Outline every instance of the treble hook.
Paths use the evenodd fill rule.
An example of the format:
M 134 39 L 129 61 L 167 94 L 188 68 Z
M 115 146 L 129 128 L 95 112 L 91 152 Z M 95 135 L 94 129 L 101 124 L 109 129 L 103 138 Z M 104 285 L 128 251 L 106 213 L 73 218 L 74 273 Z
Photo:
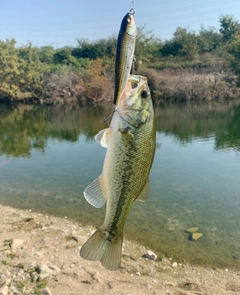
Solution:
M 134 0 L 130 0 L 130 12 L 129 13 L 133 15 L 134 15 L 135 11 L 134 8 Z

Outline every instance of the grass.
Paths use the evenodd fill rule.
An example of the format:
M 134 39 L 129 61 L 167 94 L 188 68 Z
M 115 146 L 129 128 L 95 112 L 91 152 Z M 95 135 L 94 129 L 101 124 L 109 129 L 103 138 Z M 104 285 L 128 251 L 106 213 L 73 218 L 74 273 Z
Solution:
M 41 295 L 41 289 L 46 288 L 47 284 L 47 280 L 43 279 L 45 280 L 38 281 L 36 287 L 35 291 L 34 289 L 34 294 L 37 295 Z

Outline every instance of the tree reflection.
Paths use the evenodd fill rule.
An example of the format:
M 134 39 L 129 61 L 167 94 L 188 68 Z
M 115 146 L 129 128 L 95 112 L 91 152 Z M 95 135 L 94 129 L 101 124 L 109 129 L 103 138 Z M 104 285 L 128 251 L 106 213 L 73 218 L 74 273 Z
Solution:
M 192 142 L 196 138 L 215 138 L 215 149 L 230 148 L 240 150 L 240 102 L 209 102 L 207 103 L 194 103 L 172 104 L 165 104 L 155 108 L 155 113 L 157 125 L 157 131 L 162 132 L 167 135 L 172 135 L 183 144 Z
M 32 148 L 44 152 L 49 139 L 54 139 L 62 141 L 76 142 L 81 134 L 85 136 L 87 140 L 92 140 L 94 135 L 100 130 L 106 127 L 109 123 L 100 124 L 101 119 L 107 114 L 111 113 L 112 104 L 107 105 L 94 105 L 90 106 L 84 105 L 60 105 L 56 106 L 52 105 L 47 106 L 39 105 L 0 105 L 0 155 L 20 157 L 30 157 Z M 211 102 L 205 103 L 166 104 L 154 107 L 156 119 L 157 131 L 162 132 L 167 135 L 172 135 L 183 144 L 188 143 L 197 138 L 204 138 L 215 137 L 215 149 L 233 148 L 240 151 L 240 104 L 236 102 Z
M 94 106 L 90 107 L 84 106 L 53 106 L 31 105 L 16 105 L 18 106 L 1 105 L 0 112 L 0 155 L 30 157 L 32 149 L 37 149 L 44 152 L 49 139 L 56 139 L 60 141 L 64 140 L 72 142 L 76 142 L 82 132 L 88 138 L 94 136 L 99 130 L 100 127 L 105 128 L 105 124 L 98 124 L 102 118 L 104 113 L 109 109 L 109 106 Z

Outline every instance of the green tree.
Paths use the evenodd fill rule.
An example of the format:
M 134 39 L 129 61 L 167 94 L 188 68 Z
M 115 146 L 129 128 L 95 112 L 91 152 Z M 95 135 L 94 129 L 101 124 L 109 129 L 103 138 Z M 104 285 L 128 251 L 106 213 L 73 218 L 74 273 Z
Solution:
M 151 31 L 147 32 L 145 32 L 145 27 L 139 27 L 141 28 L 137 28 L 137 32 L 135 49 L 136 65 L 140 64 L 139 63 L 139 62 L 144 64 L 148 63 L 158 57 L 159 57 L 159 50 L 162 46 L 160 39 L 155 38 L 152 32 Z
M 41 62 L 41 63 L 48 64 L 52 64 L 53 62 L 54 55 L 55 51 L 53 47 L 51 46 L 43 46 L 39 48 L 38 49 L 39 58 Z
M 213 27 L 209 27 L 208 29 L 205 29 L 202 25 L 201 28 L 199 32 L 199 40 L 198 42 L 199 46 L 199 50 L 201 54 L 208 52 L 213 52 L 216 48 L 222 44 L 222 37 L 220 33 Z
M 220 18 L 219 23 L 220 21 L 220 32 L 222 35 L 224 43 L 225 42 L 229 42 L 235 35 L 239 35 L 240 33 L 240 26 L 239 22 L 235 20 L 233 16 L 227 15 L 221 15 Z
M 227 48 L 228 48 L 228 52 L 230 53 L 230 57 L 229 57 L 231 65 L 232 68 L 238 77 L 237 80 L 237 86 L 240 87 L 240 35 L 235 35 L 232 40 L 229 44 Z
M 190 58 L 193 58 L 197 56 L 199 51 L 198 40 L 198 36 L 193 32 L 189 31 L 185 28 L 178 27 L 176 30 L 172 39 L 166 42 L 160 50 L 161 54 L 164 56 L 182 56 Z
M 185 56 L 192 58 L 196 57 L 199 51 L 198 46 L 198 38 L 194 32 L 189 31 L 185 28 L 178 27 L 175 33 L 174 34 L 174 40 L 178 42 L 178 43 L 182 45 L 182 47 L 179 52 L 180 55 Z
M 91 60 L 95 60 L 98 58 L 103 58 L 105 57 L 112 58 L 115 56 L 116 40 L 116 39 L 113 35 L 113 37 L 106 39 L 101 39 L 95 42 L 89 42 L 88 40 L 84 39 L 78 39 L 77 38 L 78 46 L 72 50 L 72 54 L 75 58 L 79 59 L 80 58 L 87 58 Z
M 38 58 L 37 50 L 30 43 L 24 47 L 16 48 L 16 42 L 14 39 L 10 40 L 6 39 L 6 41 L 0 41 L 0 99 L 5 100 L 23 100 L 31 98 L 38 97 L 38 96 L 42 89 L 41 78 L 42 71 L 41 70 L 41 64 Z
M 22 78 L 20 82 L 19 86 L 22 92 L 28 93 L 28 97 L 39 97 L 42 91 L 42 81 L 43 69 L 39 54 L 38 49 L 37 47 L 33 47 L 30 41 L 27 45 L 19 48 L 19 58 L 21 65 L 20 69 L 22 74 Z

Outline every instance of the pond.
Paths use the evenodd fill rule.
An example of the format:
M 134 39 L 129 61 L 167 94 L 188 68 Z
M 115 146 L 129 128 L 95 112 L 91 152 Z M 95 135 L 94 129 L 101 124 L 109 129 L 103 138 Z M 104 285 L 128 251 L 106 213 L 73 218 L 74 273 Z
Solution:
M 210 102 L 204 103 L 165 104 L 154 107 L 157 127 L 157 147 L 154 161 L 150 176 L 150 196 L 146 203 L 135 202 L 132 207 L 125 226 L 124 236 L 143 244 L 161 257 L 172 257 L 174 261 L 228 268 L 240 268 L 240 119 L 240 104 L 231 102 Z M 88 204 L 83 197 L 84 188 L 100 174 L 106 150 L 94 141 L 94 135 L 100 130 L 106 127 L 108 123 L 100 124 L 101 119 L 111 111 L 111 105 L 83 106 L 0 105 L 0 204 L 27 209 L 73 219 L 82 224 L 91 224 L 97 227 L 101 225 L 106 209 L 97 209 Z M 197 241 L 190 240 L 186 230 L 191 227 L 198 227 L 203 236 Z

